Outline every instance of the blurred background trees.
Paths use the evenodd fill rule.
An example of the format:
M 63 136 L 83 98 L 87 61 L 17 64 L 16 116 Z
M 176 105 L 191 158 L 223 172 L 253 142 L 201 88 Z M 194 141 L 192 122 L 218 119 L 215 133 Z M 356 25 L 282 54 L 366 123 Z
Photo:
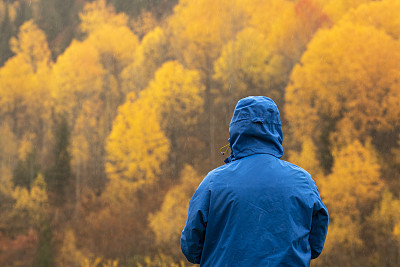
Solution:
M 250 95 L 264 95 L 273 98 L 280 108 L 283 123 L 285 158 L 303 167 L 313 175 L 331 215 L 330 226 L 325 248 L 320 258 L 312 262 L 312 266 L 400 266 L 400 41 L 400 0 L 373 1 L 269 0 L 195 0 L 131 0 L 58 1 L 42 0 L 0 1 L 0 266 L 190 266 L 180 253 L 179 236 L 185 222 L 188 201 L 208 170 L 224 163 L 218 149 L 227 143 L 229 122 L 235 105 L 240 98 Z

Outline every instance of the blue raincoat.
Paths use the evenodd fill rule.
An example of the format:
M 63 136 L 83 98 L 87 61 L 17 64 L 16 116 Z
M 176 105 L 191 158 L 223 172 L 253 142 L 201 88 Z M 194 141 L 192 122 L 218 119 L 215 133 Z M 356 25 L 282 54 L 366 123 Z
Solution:
M 201 183 L 190 201 L 187 221 L 181 236 L 181 249 L 188 260 L 193 263 L 198 263 L 202 266 L 246 266 L 310 266 L 310 260 L 319 256 L 323 248 L 328 228 L 328 212 L 321 200 L 316 185 L 310 175 L 301 168 L 280 159 L 283 154 L 281 121 L 277 105 L 268 97 L 248 97 L 239 101 L 236 107 L 229 127 L 231 155 L 225 160 L 226 164 L 210 172 Z

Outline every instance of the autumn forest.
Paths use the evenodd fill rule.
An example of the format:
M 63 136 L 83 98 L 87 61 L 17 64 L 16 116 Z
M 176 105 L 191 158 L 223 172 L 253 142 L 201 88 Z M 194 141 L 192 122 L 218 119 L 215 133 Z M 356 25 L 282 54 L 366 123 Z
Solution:
M 284 137 L 284 159 L 303 167 L 314 177 L 330 215 L 330 225 L 324 252 L 311 266 L 400 266 L 400 0 L 146 0 L 13 0 L 0 0 L 0 266 L 128 267 L 178 267 L 191 266 L 180 252 L 180 234 L 185 223 L 189 199 L 207 172 L 224 163 L 219 149 L 228 143 L 228 126 L 237 100 L 250 95 L 263 95 L 273 98 L 281 112 Z

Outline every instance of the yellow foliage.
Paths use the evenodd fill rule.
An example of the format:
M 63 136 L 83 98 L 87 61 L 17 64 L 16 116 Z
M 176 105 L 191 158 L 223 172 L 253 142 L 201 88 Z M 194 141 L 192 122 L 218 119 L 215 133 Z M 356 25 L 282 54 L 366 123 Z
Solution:
M 393 231 L 394 236 L 400 241 L 400 222 L 396 224 Z
M 76 240 L 74 232 L 70 229 L 66 229 L 64 233 L 64 236 L 61 248 L 60 249 L 56 258 L 56 264 L 59 266 L 65 266 L 76 267 L 80 266 L 82 262 L 84 262 L 85 258 L 84 253 L 76 247 Z
M 320 31 L 314 39 L 308 44 L 308 50 L 301 59 L 301 65 L 297 65 L 294 69 L 291 76 L 291 82 L 286 90 L 286 101 L 285 112 L 294 132 L 294 138 L 298 140 L 303 136 L 320 136 L 322 129 L 321 125 L 328 120 L 338 120 L 345 119 L 347 123 L 353 124 L 353 129 L 363 136 L 371 129 L 384 130 L 392 129 L 397 123 L 400 115 L 400 84 L 397 77 L 400 70 L 398 63 L 400 59 L 400 46 L 398 42 L 384 32 L 372 26 L 354 25 L 346 20 L 331 29 Z
M 140 227 L 147 222 L 137 216 L 147 217 L 147 212 L 143 205 L 143 193 L 161 177 L 163 165 L 170 156 L 172 139 L 168 140 L 165 133 L 170 134 L 195 124 L 203 104 L 201 95 L 202 89 L 197 71 L 186 70 L 178 62 L 167 62 L 156 72 L 155 77 L 150 83 L 148 87 L 140 93 L 140 98 L 136 99 L 134 93 L 128 94 L 126 102 L 119 107 L 118 114 L 113 124 L 113 128 L 107 140 L 106 149 L 107 154 L 106 171 L 110 181 L 101 197 L 107 207 L 98 214 L 96 218 L 101 218 L 101 224 L 113 225 L 115 233 L 111 242 L 122 240 L 132 246 L 131 241 L 124 236 L 128 232 L 135 236 L 139 234 L 135 226 Z M 116 235 L 124 235 L 122 238 Z
M 108 136 L 111 120 L 107 116 L 113 116 L 116 112 L 116 102 L 113 107 L 106 105 L 108 99 L 121 97 L 116 90 L 116 86 L 106 86 L 112 84 L 104 78 L 110 76 L 107 71 L 102 65 L 100 51 L 90 42 L 86 40 L 82 42 L 73 41 L 64 53 L 60 55 L 53 69 L 52 76 L 53 97 L 57 103 L 55 109 L 56 114 L 61 114 L 67 118 L 71 127 L 72 132 L 71 149 L 72 163 L 73 170 L 77 177 L 77 190 L 80 190 L 80 185 L 90 180 L 97 173 L 89 173 L 90 162 L 94 162 L 103 163 L 99 159 L 104 157 L 104 145 L 107 134 Z M 92 184 L 94 188 L 105 181 Z M 106 90 L 108 98 L 104 99 Z
M 253 28 L 247 28 L 237 34 L 236 39 L 228 42 L 222 50 L 221 56 L 215 63 L 214 67 L 215 71 L 214 78 L 222 83 L 222 89 L 215 93 L 219 98 L 216 99 L 216 103 L 231 99 L 232 102 L 252 93 L 250 92 L 256 92 L 270 82 L 272 68 L 267 64 L 271 55 L 267 45 L 265 36 L 257 30 Z
M 183 170 L 178 184 L 170 189 L 166 195 L 160 210 L 156 213 L 149 216 L 150 225 L 154 233 L 155 233 L 157 242 L 162 243 L 175 244 L 179 249 L 180 234 L 185 224 L 189 201 L 194 192 L 202 179 L 191 166 L 187 165 Z
M 5 113 L 12 112 L 17 109 L 15 107 L 17 103 L 21 106 L 26 104 L 25 93 L 30 94 L 34 91 L 36 91 L 33 85 L 34 83 L 34 74 L 32 68 L 30 64 L 24 61 L 23 57 L 18 55 L 9 59 L 5 64 L 0 70 L 0 84 L 2 85 L 0 88 L 1 99 L 0 100 L 0 109 L 3 114 Z
M 324 12 L 326 12 L 329 16 L 335 22 L 339 21 L 343 16 L 353 9 L 357 8 L 359 6 L 369 2 L 374 2 L 370 0 L 317 0 L 313 0 L 320 4 L 323 8 Z
M 93 260 L 93 263 L 90 259 L 86 258 L 84 260 L 81 265 L 81 267 L 98 267 L 102 260 L 102 259 L 98 257 Z
M 277 22 L 282 15 L 289 11 L 293 9 L 294 5 L 293 1 L 279 0 L 252 0 L 254 1 L 241 0 L 244 9 L 246 13 L 249 18 L 249 26 L 258 29 L 263 35 L 268 36 L 272 31 L 276 31 L 275 28 L 282 30 L 282 24 L 277 24 Z
M 47 45 L 46 37 L 43 31 L 42 31 L 34 24 L 33 20 L 29 20 L 20 26 L 18 36 L 17 38 L 13 37 L 10 41 L 11 50 L 17 55 L 21 57 L 23 62 L 28 65 L 32 67 L 33 72 L 35 72 L 39 69 L 41 65 L 47 66 L 50 62 L 50 51 Z
M 360 142 L 356 140 L 341 149 L 334 152 L 334 163 L 331 174 L 324 179 L 320 181 L 321 196 L 329 211 L 330 217 L 330 223 L 326 242 L 323 255 L 321 261 L 327 263 L 333 261 L 340 266 L 362 261 L 363 259 L 355 257 L 355 253 L 365 247 L 369 241 L 364 238 L 363 234 L 364 232 L 363 223 L 374 206 L 380 198 L 383 184 L 380 178 L 380 167 L 370 145 L 363 146 Z
M 328 208 L 332 218 L 341 217 L 344 213 L 352 218 L 356 218 L 363 212 L 371 208 L 375 201 L 379 199 L 383 184 L 380 178 L 380 167 L 376 157 L 370 145 L 364 147 L 360 142 L 356 140 L 339 151 L 334 152 L 334 164 L 332 169 L 332 173 L 328 176 L 326 180 L 321 181 L 321 189 L 324 202 Z
M 356 9 L 350 11 L 344 16 L 343 20 L 352 22 L 353 24 L 360 25 L 372 25 L 376 28 L 383 31 L 395 39 L 398 39 L 400 36 L 400 18 L 399 14 L 400 6 L 400 0 L 395 0 L 375 1 L 359 0 L 359 2 L 368 2 L 368 4 L 361 5 Z
M 399 214 L 400 206 L 400 200 L 395 198 L 391 192 L 385 191 L 382 196 L 382 199 L 379 206 L 375 210 L 372 214 L 370 218 L 371 222 L 375 223 L 379 222 L 383 223 L 384 229 L 385 230 L 389 231 L 389 233 L 398 238 L 400 237 L 399 227 L 400 225 L 400 212 Z
M 103 260 L 102 258 L 98 257 L 92 261 L 88 258 L 85 258 L 81 264 L 80 266 L 83 267 L 118 267 L 119 260 Z
M 289 161 L 303 168 L 312 175 L 312 176 L 317 182 L 323 177 L 323 173 L 319 165 L 319 161 L 317 155 L 317 149 L 310 137 L 304 137 L 302 144 L 302 148 L 300 153 L 295 151 L 289 151 Z
M 153 78 L 156 71 L 169 56 L 168 45 L 167 39 L 162 28 L 157 27 L 145 35 L 142 41 L 136 50 L 133 62 L 124 69 L 121 75 L 123 82 L 122 86 L 125 93 L 132 91 L 137 93 L 146 87 L 151 79 Z
M 134 57 L 134 53 L 138 45 L 138 39 L 127 26 L 118 26 L 110 24 L 98 24 L 91 32 L 85 42 L 89 42 L 98 52 L 104 68 L 108 69 L 111 74 L 115 75 L 122 71 L 122 69 L 132 61 Z
M 0 170 L 0 195 L 5 197 L 11 200 L 13 199 L 13 188 L 12 177 L 12 172 L 9 168 L 2 166 Z
M 385 190 L 382 195 L 380 203 L 375 208 L 371 215 L 367 217 L 366 225 L 368 225 L 369 244 L 373 249 L 371 255 L 368 255 L 372 266 L 390 266 L 398 261 L 398 257 L 400 249 L 399 227 L 400 223 L 400 213 L 398 212 L 400 209 L 400 200 L 394 197 L 392 193 L 388 190 Z
M 5 14 L 6 6 L 3 0 L 0 0 L 0 17 L 4 18 Z
M 10 58 L 0 70 L 0 115 L 5 117 L 8 116 L 8 121 L 13 128 L 17 135 L 21 136 L 23 132 L 27 129 L 31 132 L 39 133 L 43 124 L 49 120 L 50 113 L 46 111 L 51 107 L 48 79 L 51 65 L 50 52 L 48 47 L 45 34 L 30 20 L 21 25 L 17 38 L 12 38 L 10 42 L 11 48 L 16 55 Z
M 18 13 L 21 8 L 21 3 L 18 1 L 13 2 L 15 3 L 9 4 L 9 13 L 10 21 L 15 23 Z M 38 0 L 34 0 L 32 1 L 36 1 Z
M 82 31 L 88 33 L 87 39 L 85 41 L 92 45 L 96 50 L 99 55 L 99 59 L 105 69 L 107 69 L 109 73 L 117 77 L 122 70 L 122 69 L 132 62 L 134 57 L 134 53 L 138 45 L 138 39 L 128 27 L 127 24 L 127 17 L 122 13 L 116 14 L 112 6 L 106 4 L 106 0 L 98 0 L 91 3 L 86 4 L 83 11 L 80 15 L 81 21 L 81 27 Z
M 25 188 L 16 187 L 13 193 L 12 192 L 13 197 L 16 201 L 14 205 L 11 213 L 11 217 L 22 219 L 27 224 L 35 229 L 39 229 L 42 225 L 47 219 L 50 205 L 49 207 L 46 185 L 43 175 L 39 174 L 35 180 L 32 188 L 30 192 Z
M 218 97 L 217 101 L 221 99 L 234 103 L 244 96 L 262 93 L 271 97 L 281 104 L 283 86 L 286 82 L 293 65 L 298 61 L 308 42 L 318 28 L 329 25 L 329 19 L 318 6 L 307 0 L 303 0 L 296 3 L 285 1 L 255 1 L 247 4 L 245 8 L 249 12 L 251 19 L 249 23 L 253 27 L 248 27 L 238 33 L 235 39 L 226 43 L 222 50 L 221 55 L 214 65 L 215 73 L 214 78 L 221 83 L 223 88 L 222 92 L 215 92 Z M 264 22 L 254 23 L 262 18 Z M 265 9 L 260 8 L 265 5 Z
M 138 44 L 138 40 L 126 26 L 117 26 L 104 23 L 96 26 L 84 42 L 73 41 L 66 51 L 58 58 L 57 63 L 53 69 L 53 90 L 54 97 L 58 100 L 60 112 L 68 112 L 72 113 L 72 117 L 76 118 L 83 101 L 88 98 L 99 97 L 103 90 L 111 91 L 112 96 L 108 99 L 119 99 L 121 96 L 115 80 L 125 66 L 130 63 L 133 59 L 134 52 Z M 113 103 L 115 105 L 120 103 Z
M 8 0 L 6 4 L 3 0 L 1 0 L 0 3 L 0 18 L 3 19 L 4 19 L 6 11 L 6 7 L 8 10 L 8 15 L 11 22 L 14 22 L 17 15 L 17 10 L 20 9 L 20 5 L 18 1 L 11 3 Z
M 273 60 L 278 61 L 279 63 L 279 73 L 288 75 L 293 67 L 294 64 L 298 62 L 308 43 L 313 37 L 315 32 L 320 28 L 324 28 L 331 25 L 330 18 L 324 13 L 319 5 L 314 3 L 312 0 L 300 0 L 295 3 L 292 3 L 282 10 L 275 22 L 268 35 L 268 44 L 272 50 Z M 282 77 L 281 79 L 286 82 L 288 77 Z
M 80 16 L 82 21 L 81 25 L 81 29 L 88 34 L 86 39 L 84 40 L 85 46 L 81 46 L 82 51 L 88 51 L 93 50 L 89 63 L 93 63 L 89 67 L 96 67 L 92 71 L 103 72 L 88 77 L 89 79 L 93 77 L 97 78 L 97 85 L 101 88 L 102 100 L 103 100 L 106 123 L 106 127 L 111 128 L 111 122 L 114 118 L 117 106 L 120 105 L 125 96 L 121 89 L 120 78 L 120 74 L 124 68 L 133 62 L 135 51 L 139 43 L 137 38 L 127 26 L 127 17 L 123 14 L 116 14 L 112 6 L 107 6 L 105 0 L 99 0 L 86 5 L 83 12 Z M 86 74 L 86 71 L 78 70 L 82 74 Z M 84 63 L 84 60 L 78 60 Z
M 351 247 L 352 249 L 363 246 L 363 241 L 360 237 L 360 233 L 361 229 L 359 220 L 356 220 L 350 216 L 346 215 L 342 215 L 337 217 L 334 222 L 329 225 L 327 237 L 326 242 L 324 248 L 324 254 L 330 254 L 334 250 L 340 250 L 339 247 L 343 248 L 343 247 L 347 248 Z
M 87 161 L 90 159 L 89 148 L 89 143 L 87 139 L 86 140 L 85 135 L 81 134 L 82 135 L 78 135 L 72 140 L 71 149 L 71 156 L 72 154 L 71 164 L 72 165 L 74 170 L 79 172 L 79 168 L 86 165 Z
M 91 152 L 91 146 L 102 146 L 107 132 L 105 128 L 104 119 L 102 115 L 102 101 L 95 97 L 93 97 L 83 102 L 80 112 L 76 120 L 73 132 L 73 137 L 71 145 L 71 153 L 72 157 L 71 166 L 73 166 L 74 170 L 78 172 L 87 167 L 89 160 L 94 156 Z
M 5 168 L 8 166 L 13 166 L 18 159 L 19 154 L 18 151 L 19 145 L 17 138 L 12 131 L 9 124 L 5 121 L 0 127 L 0 163 L 1 161 L 0 169 Z
M 29 153 L 33 150 L 33 146 L 32 141 L 34 139 L 34 135 L 32 133 L 28 133 L 26 134 L 25 134 L 19 144 L 18 152 L 20 161 L 21 160 L 25 160 L 28 153 Z
M 395 185 L 391 190 L 396 194 L 400 150 L 393 140 L 387 140 L 387 148 L 381 145 L 387 135 L 398 134 L 400 111 L 400 1 L 342 0 L 224 0 L 180 1 L 161 29 L 150 12 L 143 12 L 139 19 L 128 22 L 127 15 L 115 11 L 108 0 L 96 0 L 86 4 L 80 15 L 80 29 L 84 35 L 81 41 L 73 40 L 54 65 L 44 32 L 31 20 L 22 24 L 16 37 L 11 38 L 10 46 L 14 54 L 0 69 L 0 193 L 5 209 L 0 223 L 13 223 L 0 228 L 22 230 L 29 228 L 40 229 L 49 216 L 46 182 L 40 173 L 30 190 L 13 186 L 12 178 L 17 159 L 24 160 L 28 152 L 35 150 L 41 165 L 46 170 L 52 142 L 51 124 L 53 115 L 65 114 L 72 128 L 71 162 L 78 192 L 93 181 L 104 179 L 103 166 L 110 181 L 93 206 L 81 225 L 89 241 L 81 239 L 104 255 L 87 255 L 85 246 L 77 248 L 74 232 L 66 228 L 55 264 L 62 266 L 117 267 L 119 261 L 103 259 L 142 251 L 149 231 L 154 232 L 158 247 L 170 249 L 169 254 L 158 254 L 144 259 L 145 266 L 185 266 L 174 262 L 179 253 L 179 235 L 186 218 L 187 204 L 201 178 L 189 165 L 181 172 L 181 180 L 168 191 L 159 210 L 148 216 L 159 201 L 157 179 L 172 173 L 189 160 L 180 149 L 192 140 L 199 158 L 204 158 L 206 148 L 201 136 L 204 130 L 189 138 L 193 131 L 199 131 L 199 122 L 205 105 L 211 114 L 210 133 L 219 143 L 219 129 L 212 120 L 222 118 L 226 114 L 213 114 L 213 104 L 231 104 L 245 95 L 256 94 L 268 95 L 280 102 L 284 93 L 286 103 L 283 121 L 289 121 L 293 147 L 301 147 L 301 151 L 289 151 L 290 160 L 309 171 L 316 179 L 332 219 L 324 252 L 334 256 L 346 254 L 348 267 L 357 248 L 373 253 L 365 258 L 374 266 L 389 265 L 391 259 L 397 257 L 400 240 L 400 200 L 387 192 L 382 193 L 381 175 Z M 7 7 L 11 22 L 15 22 L 23 2 L 0 0 L 0 18 L 4 18 Z M 40 0 L 32 0 L 33 17 L 38 19 Z M 390 253 L 375 246 L 381 243 L 394 246 Z M 387 157 L 376 156 L 372 144 L 378 151 L 391 150 Z M 329 172 L 331 155 L 334 161 L 331 173 L 323 177 L 321 166 Z M 68 29 L 52 42 L 57 43 L 68 34 Z M 199 165 L 198 158 L 192 159 L 193 164 Z M 285 92 L 281 89 L 288 84 Z
M 136 195 L 140 186 L 143 182 L 129 181 L 125 179 L 121 175 L 120 179 L 115 178 L 111 178 L 105 190 L 102 194 L 101 201 L 107 205 L 107 209 L 102 210 L 101 212 L 96 214 L 96 218 L 106 218 L 113 215 L 123 213 L 127 208 L 136 209 L 138 201 Z
M 90 3 L 87 3 L 83 9 L 83 12 L 79 15 L 81 22 L 81 26 L 80 24 L 81 31 L 85 33 L 89 33 L 100 27 L 104 24 L 108 24 L 114 26 L 126 26 L 128 21 L 126 15 L 122 13 L 116 14 L 113 6 L 107 4 L 105 0 L 97 0 Z
M 53 95 L 57 103 L 56 107 L 58 113 L 69 115 L 69 119 L 76 118 L 85 99 L 94 97 L 100 94 L 103 84 L 102 76 L 105 71 L 101 65 L 99 53 L 91 43 L 87 42 L 83 42 L 73 41 L 64 53 L 58 57 L 57 63 L 54 66 L 52 75 Z
M 175 61 L 171 61 L 163 64 L 161 68 L 156 72 L 154 78 L 146 89 L 141 92 L 140 98 L 147 102 L 150 107 L 155 110 L 159 122 L 162 126 L 164 130 L 170 130 L 182 127 L 189 127 L 197 123 L 198 117 L 201 113 L 203 105 L 203 100 L 202 96 L 204 89 L 200 81 L 200 76 L 198 72 L 194 70 L 187 70 L 182 65 Z
M 117 260 L 105 260 L 107 261 L 103 263 L 103 267 L 118 267 L 118 265 L 119 261 Z
M 142 37 L 147 34 L 155 28 L 157 27 L 158 22 L 154 17 L 154 15 L 150 12 L 142 12 L 138 18 L 136 19 L 132 19 L 130 22 L 131 27 L 135 34 L 141 38 Z
M 183 267 L 187 266 L 184 261 L 181 260 L 178 264 L 169 256 L 165 254 L 159 253 L 157 255 L 151 258 L 147 256 L 144 260 L 144 265 L 143 265 L 139 263 L 136 265 L 139 267 Z M 195 265 L 191 265 L 189 266 L 193 266 Z
M 159 118 L 152 104 L 152 99 L 144 100 L 140 99 L 136 101 L 133 92 L 127 96 L 127 102 L 120 106 L 117 116 L 113 124 L 113 128 L 108 138 L 106 146 L 107 156 L 106 171 L 110 180 L 117 180 L 122 179 L 133 183 L 138 186 L 148 183 L 152 183 L 156 180 L 156 176 L 161 173 L 160 165 L 167 159 L 169 151 L 169 142 L 162 131 L 159 124 Z
M 120 74 L 125 67 L 132 63 L 138 42 L 137 38 L 127 26 L 127 17 L 122 14 L 116 14 L 112 6 L 107 6 L 105 1 L 99 0 L 86 5 L 83 12 L 80 16 L 82 21 L 81 28 L 87 35 L 83 41 L 73 41 L 64 53 L 60 55 L 53 69 L 52 78 L 53 95 L 56 102 L 56 113 L 66 115 L 73 129 L 72 134 L 72 165 L 77 177 L 78 191 L 81 185 L 87 185 L 89 181 L 91 186 L 98 189 L 104 182 L 102 169 L 97 166 L 104 163 L 104 151 L 105 141 L 112 127 L 112 122 L 116 115 L 118 107 L 126 96 L 122 90 Z
M 169 18 L 168 23 L 172 35 L 171 44 L 180 52 L 176 56 L 183 59 L 183 61 L 193 68 L 198 69 L 202 75 L 207 75 L 211 71 L 212 63 L 219 55 L 221 49 L 224 44 L 235 36 L 237 32 L 242 30 L 246 24 L 249 16 L 243 9 L 249 3 L 241 0 L 227 0 L 215 1 L 211 0 L 199 1 L 195 1 L 183 0 L 174 9 L 174 14 Z

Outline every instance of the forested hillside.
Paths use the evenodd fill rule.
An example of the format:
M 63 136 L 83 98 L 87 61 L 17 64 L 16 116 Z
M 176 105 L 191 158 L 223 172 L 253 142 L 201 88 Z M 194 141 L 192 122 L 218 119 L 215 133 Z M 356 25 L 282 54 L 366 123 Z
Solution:
M 219 149 L 228 143 L 228 127 L 235 105 L 240 98 L 250 95 L 264 95 L 273 98 L 281 110 L 284 138 L 284 159 L 299 165 L 311 173 L 319 188 L 321 196 L 330 213 L 330 226 L 324 250 L 311 266 L 400 266 L 400 0 L 369 1 L 365 0 L 134 0 L 72 0 L 0 0 L 0 266 L 69 266 L 73 267 L 190 266 L 180 251 L 179 237 L 185 222 L 189 199 L 206 173 L 224 162 Z

